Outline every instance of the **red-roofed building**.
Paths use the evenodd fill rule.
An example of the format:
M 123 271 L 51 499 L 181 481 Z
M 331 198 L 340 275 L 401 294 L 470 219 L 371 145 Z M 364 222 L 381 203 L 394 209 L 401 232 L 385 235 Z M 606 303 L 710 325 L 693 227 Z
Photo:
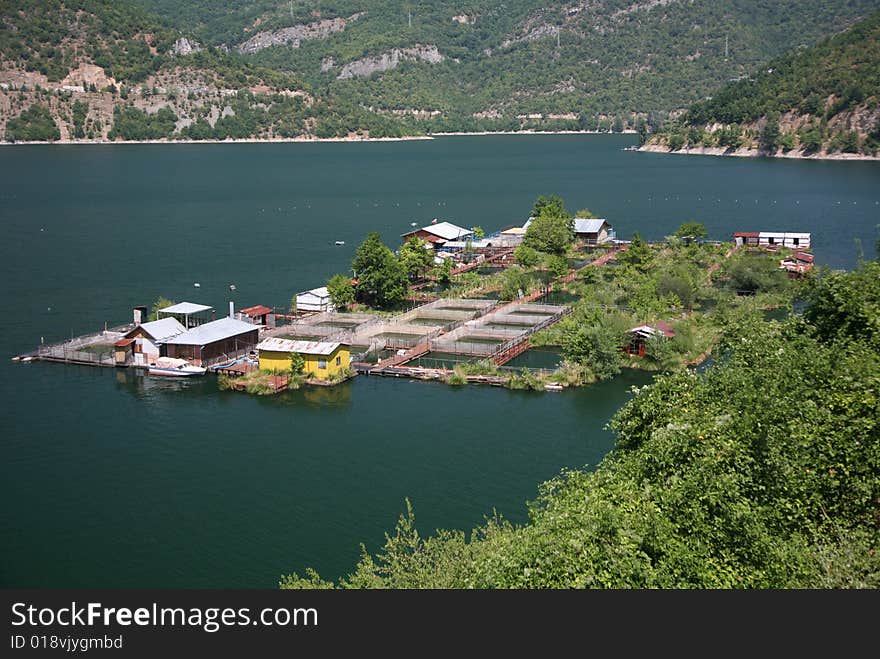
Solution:
M 243 318 L 257 325 L 261 325 L 268 328 L 275 327 L 275 317 L 274 310 L 264 305 L 257 305 L 250 307 L 241 309 L 239 312 Z
M 662 336 L 668 339 L 675 336 L 675 331 L 669 324 L 664 321 L 658 321 L 652 325 L 644 325 L 633 328 L 628 332 L 630 339 L 629 344 L 624 347 L 624 352 L 630 356 L 635 357 L 643 357 L 646 353 L 646 345 L 648 341 L 656 336 Z

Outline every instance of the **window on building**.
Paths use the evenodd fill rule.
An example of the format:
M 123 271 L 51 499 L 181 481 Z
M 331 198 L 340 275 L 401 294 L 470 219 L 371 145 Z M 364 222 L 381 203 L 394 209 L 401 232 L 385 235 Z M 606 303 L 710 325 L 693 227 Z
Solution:
M 318 368 L 321 369 L 326 369 L 327 367 L 327 360 L 325 359 L 319 359 L 318 362 Z
M 794 246 L 799 246 L 799 238 L 795 237 L 793 240 L 794 240 Z
M 336 366 L 340 366 L 341 364 L 341 356 L 337 356 L 336 359 Z

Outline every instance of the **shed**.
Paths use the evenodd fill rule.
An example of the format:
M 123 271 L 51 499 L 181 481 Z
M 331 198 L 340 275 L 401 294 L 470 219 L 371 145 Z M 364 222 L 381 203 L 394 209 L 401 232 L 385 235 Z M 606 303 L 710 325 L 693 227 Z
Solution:
M 658 335 L 667 338 L 671 338 L 675 336 L 675 332 L 669 324 L 663 321 L 659 321 L 651 325 L 643 325 L 630 329 L 628 333 L 629 337 L 629 343 L 624 348 L 624 352 L 630 356 L 639 357 L 645 356 L 646 352 L 646 345 L 648 341 Z
M 256 305 L 254 306 L 241 309 L 239 314 L 244 317 L 241 319 L 266 327 L 271 328 L 275 327 L 275 315 L 274 310 L 264 305 Z
M 737 247 L 746 246 L 757 246 L 759 239 L 759 232 L 734 232 L 734 242 Z
M 577 239 L 587 244 L 599 244 L 607 242 L 614 238 L 613 228 L 607 220 L 599 218 L 574 218 L 574 228 Z
M 443 244 L 448 241 L 464 241 L 473 237 L 473 231 L 456 225 L 449 222 L 436 222 L 401 235 L 406 240 L 412 237 L 419 237 L 433 244 Z
M 127 366 L 133 362 L 134 356 L 134 347 L 137 339 L 132 338 L 125 338 L 119 340 L 114 343 L 114 352 L 115 364 L 118 366 Z
M 809 249 L 811 245 L 811 234 L 800 232 L 759 232 L 758 245 L 766 247 L 782 246 L 797 249 Z
M 163 346 L 168 341 L 174 337 L 186 332 L 186 328 L 174 317 L 168 317 L 158 320 L 139 324 L 124 335 L 123 339 L 133 339 L 134 343 L 132 348 L 134 365 L 145 366 L 154 361 L 165 354 Z
M 226 360 L 252 350 L 258 341 L 259 329 L 253 324 L 229 317 L 225 317 L 198 326 L 172 338 L 165 345 L 167 356 L 185 359 L 198 366 L 207 366 L 217 361 Z
M 350 349 L 347 344 L 336 342 L 299 341 L 272 337 L 265 339 L 258 344 L 259 366 L 261 370 L 280 371 L 291 371 L 291 358 L 293 354 L 301 354 L 305 362 L 304 372 L 315 379 L 328 380 L 350 366 Z
M 302 311 L 323 312 L 333 310 L 333 307 L 330 295 L 326 286 L 302 292 L 297 294 L 296 298 L 297 302 L 297 311 Z

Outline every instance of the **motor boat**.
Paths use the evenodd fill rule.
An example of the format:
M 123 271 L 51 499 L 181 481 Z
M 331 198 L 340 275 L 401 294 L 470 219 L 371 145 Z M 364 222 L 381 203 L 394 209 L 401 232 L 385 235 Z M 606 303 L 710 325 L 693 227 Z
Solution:
M 207 369 L 203 367 L 193 365 L 186 360 L 182 359 L 166 357 L 161 357 L 149 365 L 148 374 L 169 377 L 186 377 L 204 375 Z

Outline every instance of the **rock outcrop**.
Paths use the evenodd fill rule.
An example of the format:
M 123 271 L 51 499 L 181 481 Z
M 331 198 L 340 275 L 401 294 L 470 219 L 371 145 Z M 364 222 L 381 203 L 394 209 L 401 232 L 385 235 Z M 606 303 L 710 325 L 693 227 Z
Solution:
M 253 54 L 271 46 L 288 45 L 297 49 L 303 41 L 311 39 L 324 39 L 334 33 L 343 31 L 349 23 L 355 21 L 365 14 L 360 11 L 346 18 L 341 17 L 323 20 L 307 24 L 301 24 L 273 31 L 260 32 L 238 46 L 237 50 L 243 54 Z
M 363 58 L 346 64 L 337 78 L 342 79 L 349 79 L 355 77 L 367 77 L 375 73 L 395 68 L 403 61 L 410 60 L 419 60 L 434 64 L 442 62 L 445 58 L 435 45 L 417 45 L 409 48 L 396 48 L 379 56 Z

